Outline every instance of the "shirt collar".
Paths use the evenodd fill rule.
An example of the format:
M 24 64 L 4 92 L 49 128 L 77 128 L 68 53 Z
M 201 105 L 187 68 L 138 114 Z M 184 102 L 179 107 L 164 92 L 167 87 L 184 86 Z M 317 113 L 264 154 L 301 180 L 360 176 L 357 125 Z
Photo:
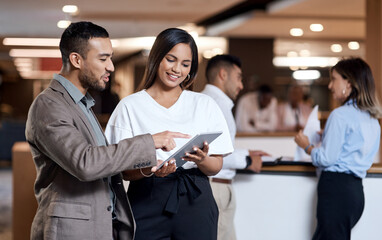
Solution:
M 88 108 L 89 108 L 95 105 L 95 101 L 89 93 L 87 91 L 86 95 L 82 94 L 82 93 L 74 84 L 64 77 L 58 74 L 54 74 L 54 79 L 55 79 L 64 87 L 71 97 L 76 104 L 77 104 L 83 99 L 85 100 L 81 102 Z
M 205 87 L 206 90 L 215 93 L 217 96 L 218 97 L 225 102 L 228 106 L 233 107 L 234 105 L 233 101 L 219 88 L 211 84 L 207 84 Z
M 356 103 L 354 99 L 350 99 L 343 105 L 356 105 Z

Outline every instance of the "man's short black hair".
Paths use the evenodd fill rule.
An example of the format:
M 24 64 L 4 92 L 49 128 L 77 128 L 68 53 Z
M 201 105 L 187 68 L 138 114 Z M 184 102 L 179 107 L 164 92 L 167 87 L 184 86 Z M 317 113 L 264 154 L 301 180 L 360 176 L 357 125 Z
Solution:
M 225 68 L 227 69 L 232 67 L 235 65 L 240 68 L 241 68 L 241 62 L 239 58 L 235 56 L 226 54 L 221 54 L 223 55 L 217 55 L 213 57 L 208 61 L 206 69 L 206 74 L 207 82 L 211 83 L 215 79 L 217 72 L 220 68 Z
M 273 92 L 272 88 L 268 85 L 267 84 L 263 84 L 259 86 L 258 91 L 260 94 L 272 94 Z
M 88 49 L 88 40 L 92 38 L 98 38 L 96 37 L 105 38 L 109 38 L 108 32 L 102 27 L 94 24 L 90 22 L 82 21 L 81 22 L 71 23 L 67 29 L 63 33 L 61 37 L 60 43 L 59 45 L 62 57 L 63 64 L 67 64 L 69 61 L 69 57 L 70 53 L 75 52 L 79 54 L 85 59 Z

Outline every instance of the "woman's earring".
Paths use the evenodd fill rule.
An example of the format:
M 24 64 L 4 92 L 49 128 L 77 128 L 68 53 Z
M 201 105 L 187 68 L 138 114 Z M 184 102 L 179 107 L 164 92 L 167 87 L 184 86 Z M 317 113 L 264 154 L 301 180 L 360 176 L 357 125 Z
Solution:
M 346 88 L 345 89 L 344 88 L 342 92 L 344 96 L 346 92 Z
M 188 74 L 185 80 L 186 80 L 186 81 L 190 79 L 190 75 Z

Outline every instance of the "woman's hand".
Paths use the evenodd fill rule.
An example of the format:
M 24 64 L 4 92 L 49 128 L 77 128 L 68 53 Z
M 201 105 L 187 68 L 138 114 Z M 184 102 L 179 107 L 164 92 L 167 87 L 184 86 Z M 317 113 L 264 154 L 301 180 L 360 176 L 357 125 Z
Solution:
M 170 161 L 165 163 L 159 170 L 158 167 L 163 161 L 162 160 L 158 160 L 158 165 L 152 168 L 151 171 L 156 175 L 154 176 L 161 177 L 165 177 L 170 174 L 176 171 L 176 163 L 175 159 L 171 159 Z
M 196 147 L 193 150 L 195 151 L 191 154 L 192 153 L 187 153 L 185 157 L 181 158 L 184 159 L 182 160 L 195 162 L 199 169 L 201 171 L 206 175 L 208 176 L 215 175 L 221 170 L 223 162 L 222 156 L 220 155 L 208 155 L 209 147 L 208 143 L 204 142 L 203 150 Z
M 209 146 L 207 142 L 204 142 L 203 148 L 202 150 L 197 147 L 195 147 L 193 148 L 194 152 L 193 154 L 189 153 L 186 153 L 184 158 L 183 156 L 183 160 L 188 161 L 192 161 L 196 163 L 197 165 L 204 161 L 208 156 Z
M 309 144 L 309 140 L 307 136 L 303 134 L 302 130 L 300 130 L 297 135 L 296 135 L 294 139 L 297 145 L 303 149 L 305 149 Z

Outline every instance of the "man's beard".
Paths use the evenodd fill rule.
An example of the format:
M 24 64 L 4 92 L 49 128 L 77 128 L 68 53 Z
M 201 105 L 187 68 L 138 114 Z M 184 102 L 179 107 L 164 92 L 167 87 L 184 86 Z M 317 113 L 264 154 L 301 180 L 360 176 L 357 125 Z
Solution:
M 84 72 L 81 72 L 79 76 L 79 80 L 83 88 L 88 89 L 99 91 L 103 91 L 105 88 L 106 83 L 104 86 L 102 86 L 99 81 L 91 72 L 87 71 Z

